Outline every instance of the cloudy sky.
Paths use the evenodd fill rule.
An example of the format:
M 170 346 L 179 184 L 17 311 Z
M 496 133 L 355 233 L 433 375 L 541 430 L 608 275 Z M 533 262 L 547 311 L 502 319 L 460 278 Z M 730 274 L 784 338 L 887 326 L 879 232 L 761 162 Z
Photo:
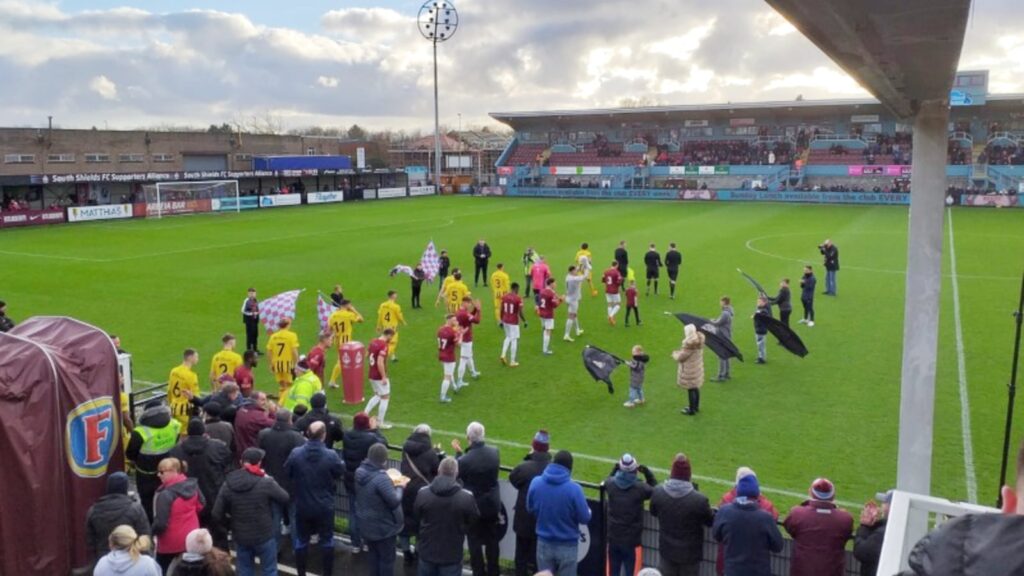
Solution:
M 50 114 L 58 126 L 127 128 L 235 122 L 255 117 L 273 117 L 288 127 L 362 125 L 371 128 L 416 129 L 432 126 L 431 45 L 419 35 L 415 22 L 420 3 L 403 0 L 305 0 L 301 2 L 216 0 L 0 0 L 0 126 L 40 126 Z M 805 99 L 866 96 L 865 92 L 760 0 L 633 0 L 629 3 L 586 0 L 457 0 L 462 25 L 453 39 L 440 47 L 441 120 L 450 126 L 478 126 L 488 122 L 486 112 L 615 106 L 630 99 L 647 103 L 675 104 L 792 99 L 801 93 Z M 976 0 L 960 69 L 990 68 L 992 92 L 1024 92 L 1024 12 L 1019 0 Z

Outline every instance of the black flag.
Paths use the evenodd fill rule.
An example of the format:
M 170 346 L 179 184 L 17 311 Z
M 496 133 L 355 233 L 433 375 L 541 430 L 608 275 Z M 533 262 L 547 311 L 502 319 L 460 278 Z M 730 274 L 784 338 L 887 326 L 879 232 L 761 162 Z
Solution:
M 776 337 L 782 346 L 792 353 L 800 357 L 804 357 L 809 353 L 806 347 L 800 338 L 792 329 L 781 322 L 781 321 L 770 316 L 762 317 L 765 322 L 768 331 Z
M 621 364 L 625 361 L 605 351 L 595 347 L 588 345 L 583 350 L 582 354 L 584 366 L 594 379 L 606 383 L 610 394 L 614 394 L 613 384 L 611 378 L 611 373 Z
M 748 274 L 737 268 L 737 271 L 747 279 L 755 289 L 761 297 L 762 296 L 768 299 L 768 295 L 764 287 Z
M 713 351 L 720 358 L 724 360 L 731 358 L 736 358 L 743 362 L 743 357 L 737 346 L 729 339 L 722 335 L 717 327 L 705 318 L 685 313 L 678 313 L 674 316 L 684 324 L 691 324 L 695 326 L 699 332 L 705 334 L 705 345 Z

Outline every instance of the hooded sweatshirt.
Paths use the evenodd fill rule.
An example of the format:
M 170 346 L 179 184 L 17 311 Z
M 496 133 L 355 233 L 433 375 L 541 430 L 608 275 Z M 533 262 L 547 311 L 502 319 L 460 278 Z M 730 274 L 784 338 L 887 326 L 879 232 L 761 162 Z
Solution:
M 640 545 L 643 528 L 644 502 L 652 497 L 654 479 L 651 475 L 646 482 L 640 481 L 636 472 L 618 470 L 605 481 L 608 500 L 607 537 L 611 544 L 624 547 L 635 547 Z
M 155 559 L 150 556 L 143 554 L 134 561 L 128 551 L 116 550 L 106 555 L 99 560 L 92 574 L 96 576 L 161 576 L 162 572 Z
M 186 551 L 185 539 L 191 531 L 199 528 L 199 514 L 206 504 L 196 479 L 179 474 L 164 482 L 157 491 L 154 504 L 155 512 L 153 526 L 153 533 L 157 538 L 157 552 L 161 554 L 178 554 Z
M 659 551 L 661 555 L 675 562 L 686 564 L 697 564 L 703 559 L 704 529 L 712 524 L 713 516 L 707 497 L 700 493 L 689 481 L 673 478 L 654 488 L 650 506 L 651 514 L 659 520 Z
M 591 513 L 580 485 L 572 481 L 570 470 L 559 464 L 551 463 L 546 468 L 543 474 L 532 481 L 527 497 L 527 510 L 537 517 L 537 534 L 538 540 L 556 544 L 577 544 L 580 538 L 579 525 L 590 523 Z

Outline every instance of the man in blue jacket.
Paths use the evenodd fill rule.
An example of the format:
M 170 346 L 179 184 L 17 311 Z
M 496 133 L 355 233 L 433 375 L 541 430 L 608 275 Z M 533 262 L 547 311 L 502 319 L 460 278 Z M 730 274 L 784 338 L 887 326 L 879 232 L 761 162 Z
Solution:
M 399 484 L 393 483 L 386 470 L 388 453 L 386 445 L 378 443 L 370 447 L 366 458 L 357 470 L 355 479 L 357 504 L 357 512 L 361 529 L 361 536 L 368 546 L 370 559 L 370 576 L 394 576 L 396 538 L 405 524 L 401 505 L 403 488 L 410 481 L 406 476 Z
M 334 526 L 334 510 L 336 486 L 344 471 L 344 465 L 335 451 L 328 449 L 324 443 L 327 429 L 322 421 L 315 421 L 308 428 L 308 443 L 293 450 L 285 463 L 285 469 L 293 488 L 292 496 L 295 503 L 296 535 L 293 539 L 295 545 L 296 568 L 299 576 L 305 576 L 308 556 L 308 546 L 313 533 L 318 534 L 323 560 L 321 574 L 332 574 L 334 558 L 333 542 Z
M 741 478 L 737 484 L 737 497 L 734 502 L 721 508 L 715 517 L 712 532 L 715 540 L 724 546 L 725 576 L 771 576 L 771 552 L 778 553 L 783 549 L 783 538 L 771 514 L 761 509 L 758 502 L 760 494 L 758 482 L 756 476 L 750 475 Z
M 576 576 L 578 545 L 581 537 L 579 524 L 588 524 L 591 519 L 591 513 L 580 485 L 571 480 L 573 458 L 569 452 L 564 450 L 557 453 L 542 475 L 532 480 L 527 497 L 527 510 L 537 517 L 537 562 L 539 571 L 549 571 L 555 576 Z

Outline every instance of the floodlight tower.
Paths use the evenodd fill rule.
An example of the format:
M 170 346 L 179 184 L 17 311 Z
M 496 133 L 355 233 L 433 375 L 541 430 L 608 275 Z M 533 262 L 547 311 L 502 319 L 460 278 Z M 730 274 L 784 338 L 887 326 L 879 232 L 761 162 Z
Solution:
M 458 27 L 458 14 L 451 1 L 429 0 L 421 6 L 418 17 L 418 29 L 427 40 L 432 41 L 433 51 L 435 133 L 434 176 L 435 189 L 437 194 L 441 193 L 440 183 L 441 167 L 441 141 L 439 124 L 437 53 L 437 44 L 452 38 Z

